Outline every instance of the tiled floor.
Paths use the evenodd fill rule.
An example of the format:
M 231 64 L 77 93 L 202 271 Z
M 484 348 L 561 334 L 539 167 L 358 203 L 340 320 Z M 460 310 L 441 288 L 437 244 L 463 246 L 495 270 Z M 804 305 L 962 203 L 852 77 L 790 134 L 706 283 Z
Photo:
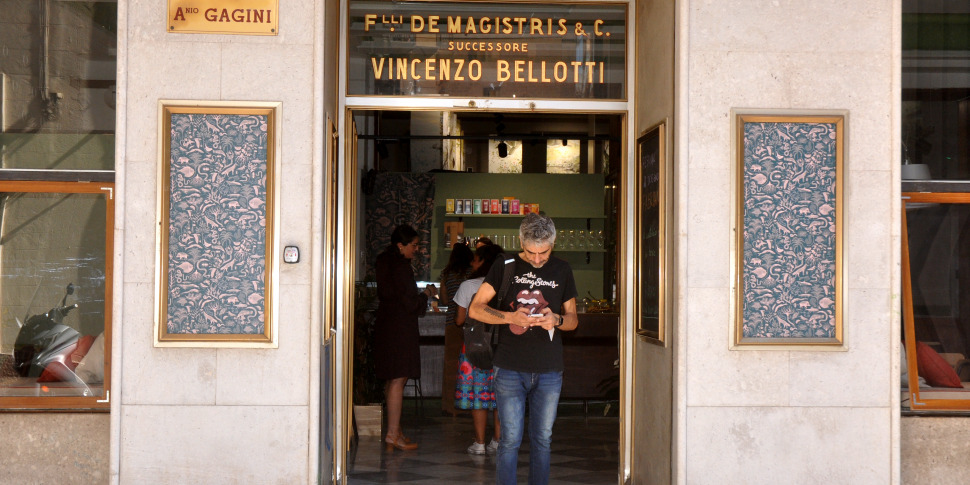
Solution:
M 385 451 L 382 442 L 376 437 L 361 437 L 348 458 L 349 484 L 358 485 L 405 483 L 416 484 L 494 484 L 494 456 L 470 456 L 464 451 L 473 440 L 472 421 L 469 415 L 452 416 L 439 414 L 439 403 L 425 404 L 424 416 L 415 415 L 411 403 L 406 403 L 403 424 L 406 435 L 420 445 L 416 451 Z M 562 403 L 553 432 L 550 482 L 568 484 L 618 484 L 618 455 L 619 423 L 614 404 L 610 413 L 602 405 L 590 407 L 586 416 L 582 404 Z M 520 452 L 518 474 L 520 483 L 527 484 L 529 438 L 525 435 Z

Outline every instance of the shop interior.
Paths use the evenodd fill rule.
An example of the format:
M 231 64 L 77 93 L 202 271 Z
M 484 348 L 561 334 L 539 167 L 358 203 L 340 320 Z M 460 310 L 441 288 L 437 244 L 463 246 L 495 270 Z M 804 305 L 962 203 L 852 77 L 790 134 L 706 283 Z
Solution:
M 598 461 L 599 472 L 608 481 L 615 480 L 619 426 L 619 319 L 616 311 L 617 277 L 617 230 L 625 123 L 624 114 L 502 113 L 423 111 L 363 110 L 352 113 L 356 135 L 356 164 L 359 181 L 353 367 L 354 433 L 349 477 L 352 483 L 370 483 L 374 473 L 389 473 L 387 462 L 379 461 L 360 444 L 381 436 L 380 419 L 369 413 L 383 401 L 383 383 L 374 378 L 370 339 L 377 302 L 373 264 L 389 243 L 389 234 L 397 224 L 409 223 L 419 232 L 420 246 L 412 264 L 419 289 L 430 284 L 438 285 L 454 243 L 489 238 L 510 253 L 518 251 L 518 225 L 524 212 L 537 210 L 552 217 L 558 230 L 554 254 L 571 264 L 578 288 L 579 329 L 563 336 L 565 372 L 559 412 L 605 428 L 605 466 Z M 470 415 L 453 407 L 461 330 L 445 323 L 445 306 L 439 305 L 420 319 L 422 378 L 406 383 L 403 425 L 411 437 L 422 428 L 434 428 L 455 440 L 454 447 L 440 441 L 418 449 L 416 456 L 448 454 L 461 461 L 472 432 Z M 570 444 L 569 432 L 604 435 L 604 428 L 566 427 L 567 437 L 552 440 Z M 494 461 L 476 464 L 485 475 L 494 469 Z

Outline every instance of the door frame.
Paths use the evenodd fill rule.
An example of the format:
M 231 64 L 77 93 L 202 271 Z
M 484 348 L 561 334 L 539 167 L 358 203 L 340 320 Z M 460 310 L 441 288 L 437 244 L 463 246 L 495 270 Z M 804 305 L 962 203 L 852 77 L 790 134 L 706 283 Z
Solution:
M 352 406 L 353 345 L 354 283 L 356 279 L 356 256 L 360 248 L 358 220 L 362 208 L 359 203 L 360 169 L 356 159 L 357 145 L 352 115 L 355 111 L 366 110 L 382 111 L 425 110 L 452 112 L 476 112 L 468 109 L 429 108 L 420 103 L 392 106 L 383 98 L 384 105 L 342 105 L 342 126 L 339 131 L 344 141 L 340 151 L 339 170 L 342 177 L 339 187 L 337 218 L 338 260 L 342 263 L 334 288 L 338 291 L 337 324 L 334 336 L 334 363 L 333 368 L 335 425 L 334 454 L 334 468 L 338 483 L 346 483 L 346 458 L 349 447 L 350 413 Z M 621 484 L 630 478 L 632 450 L 632 392 L 631 385 L 633 328 L 629 323 L 631 298 L 623 296 L 620 301 L 620 369 L 621 386 L 620 409 L 620 456 L 618 473 L 623 477 Z M 489 112 L 514 113 L 526 112 L 545 115 L 561 113 L 619 115 L 623 121 L 621 151 L 623 164 L 620 201 L 629 201 L 632 193 L 633 143 L 631 115 L 627 110 L 617 110 L 616 103 L 599 103 L 595 106 L 586 105 L 574 110 L 561 109 L 563 102 L 558 102 L 556 109 L 490 109 Z M 618 235 L 620 267 L 617 276 L 617 295 L 628 295 L 632 263 L 627 234 L 632 226 L 629 217 L 632 212 L 626 203 L 619 208 Z
M 336 204 L 333 209 L 337 219 L 337 237 L 336 259 L 341 265 L 335 273 L 335 311 L 336 325 L 332 335 L 333 355 L 330 378 L 333 384 L 334 458 L 333 469 L 336 484 L 345 484 L 347 479 L 347 453 L 349 448 L 350 413 L 352 406 L 352 385 L 354 292 L 356 275 L 358 201 L 360 183 L 356 158 L 357 146 L 352 113 L 359 110 L 436 111 L 450 112 L 608 114 L 621 116 L 623 120 L 621 158 L 620 200 L 617 244 L 618 271 L 616 295 L 622 304 L 619 308 L 620 416 L 618 483 L 630 483 L 633 464 L 633 368 L 636 337 L 633 322 L 633 286 L 630 277 L 636 273 L 632 235 L 635 155 L 636 126 L 634 113 L 636 28 L 636 1 L 627 0 L 626 100 L 614 101 L 546 99 L 431 97 L 347 96 L 347 29 L 349 0 L 340 0 L 340 40 L 337 87 L 337 132 L 342 145 L 337 152 L 337 170 L 340 175 Z

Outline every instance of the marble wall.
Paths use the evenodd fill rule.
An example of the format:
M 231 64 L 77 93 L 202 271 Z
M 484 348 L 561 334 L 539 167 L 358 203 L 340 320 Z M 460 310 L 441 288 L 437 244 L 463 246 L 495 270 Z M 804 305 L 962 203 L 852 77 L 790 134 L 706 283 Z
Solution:
M 60 484 L 83 483 L 107 483 L 109 475 L 109 467 L 107 458 L 109 451 L 109 415 L 105 413 L 0 413 L 0 427 L 3 431 L 3 451 L 0 455 L 0 468 L 4 476 L 0 480 L 10 483 L 55 483 Z
M 966 457 L 970 455 L 970 420 L 958 417 L 905 417 L 901 419 L 900 432 L 901 483 L 970 483 L 970 466 Z
M 686 311 L 677 322 L 676 354 L 683 353 L 679 361 L 677 404 L 678 413 L 677 481 L 689 483 L 892 483 L 894 430 L 899 417 L 893 397 L 894 356 L 897 346 L 898 267 L 893 248 L 898 247 L 898 192 L 895 114 L 899 102 L 894 73 L 899 55 L 894 50 L 900 22 L 893 2 L 866 0 L 858 2 L 762 2 L 750 0 L 722 2 L 686 1 L 679 7 L 677 91 L 683 96 L 677 116 L 680 132 L 676 191 L 681 194 L 678 219 L 686 236 L 677 252 L 687 270 L 677 287 Z M 838 351 L 798 350 L 731 350 L 732 247 L 732 109 L 834 110 L 846 112 L 844 230 L 846 303 L 844 310 L 845 346 Z
M 322 70 L 317 43 L 322 24 L 318 2 L 303 0 L 279 2 L 279 36 L 251 36 L 168 33 L 165 18 L 166 3 L 152 0 L 119 2 L 119 149 L 116 233 L 119 251 L 116 267 L 116 347 L 113 363 L 118 371 L 112 410 L 112 479 L 124 483 L 306 483 L 316 476 L 315 445 L 310 442 L 318 382 L 316 371 L 311 376 L 311 343 L 313 315 L 311 269 L 315 207 L 321 193 L 314 166 L 322 166 L 318 140 L 322 140 L 319 107 L 323 105 L 315 79 Z M 282 264 L 279 276 L 278 349 L 154 348 L 152 303 L 155 297 L 156 214 L 159 154 L 159 101 L 164 100 L 281 101 L 280 244 L 300 246 L 303 256 L 298 264 Z

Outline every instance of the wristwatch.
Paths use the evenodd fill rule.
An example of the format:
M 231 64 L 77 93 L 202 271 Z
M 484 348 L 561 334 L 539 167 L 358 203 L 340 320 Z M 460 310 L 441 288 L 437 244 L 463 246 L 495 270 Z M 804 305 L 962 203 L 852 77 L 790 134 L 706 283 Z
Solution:
M 557 315 L 558 319 L 558 321 L 555 325 L 555 327 L 559 327 L 562 326 L 563 322 L 563 318 L 562 315 Z

